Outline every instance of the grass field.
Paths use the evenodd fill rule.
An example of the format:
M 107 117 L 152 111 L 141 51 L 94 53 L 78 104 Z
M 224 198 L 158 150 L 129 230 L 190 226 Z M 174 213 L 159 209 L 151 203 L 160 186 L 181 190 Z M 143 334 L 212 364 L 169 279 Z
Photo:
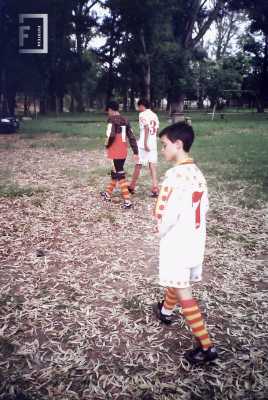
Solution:
M 196 138 L 190 154 L 208 179 L 210 207 L 207 220 L 207 241 L 204 266 L 204 280 L 193 288 L 209 333 L 219 352 L 219 361 L 200 367 L 190 366 L 182 356 L 195 342 L 178 306 L 174 313 L 174 323 L 169 327 L 160 325 L 152 313 L 151 302 L 164 298 L 165 290 L 157 285 L 158 252 L 159 240 L 153 236 L 154 219 L 152 214 L 154 199 L 150 198 L 151 180 L 148 168 L 142 168 L 131 210 L 121 210 L 122 197 L 119 187 L 115 189 L 110 203 L 104 202 L 98 193 L 109 184 L 110 164 L 103 146 L 106 128 L 107 114 L 102 113 L 44 118 L 21 122 L 20 133 L 0 136 L 0 400 L 65 399 L 157 399 L 267 399 L 268 385 L 267 350 L 268 346 L 267 321 L 268 314 L 267 223 L 268 179 L 267 169 L 268 127 L 265 115 L 249 115 L 245 113 L 226 115 L 228 123 L 216 115 L 212 123 L 208 114 L 191 112 Z M 159 161 L 157 167 L 160 182 L 169 166 L 162 159 L 159 142 Z M 129 184 L 134 168 L 131 149 L 125 166 Z M 138 138 L 138 113 L 126 113 Z M 165 112 L 159 114 L 161 128 L 166 127 Z

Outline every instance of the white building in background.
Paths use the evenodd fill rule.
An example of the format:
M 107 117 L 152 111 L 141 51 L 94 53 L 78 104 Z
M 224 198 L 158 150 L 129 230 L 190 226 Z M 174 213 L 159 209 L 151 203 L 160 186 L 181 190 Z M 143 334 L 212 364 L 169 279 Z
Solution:
M 210 107 L 211 103 L 209 99 L 207 98 L 203 100 L 203 103 L 204 107 Z

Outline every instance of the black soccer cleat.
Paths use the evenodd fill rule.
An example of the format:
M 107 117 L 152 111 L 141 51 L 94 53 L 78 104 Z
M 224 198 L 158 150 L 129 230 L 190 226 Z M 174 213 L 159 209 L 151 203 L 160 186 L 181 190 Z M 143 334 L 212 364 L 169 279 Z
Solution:
M 216 350 L 214 346 L 204 350 L 205 349 L 199 347 L 193 350 L 187 351 L 184 355 L 187 361 L 192 364 L 201 364 L 213 361 L 218 358 L 218 355 Z
M 167 325 L 170 325 L 172 322 L 172 317 L 167 315 L 162 314 L 161 310 L 164 303 L 164 299 L 160 304 L 160 302 L 156 303 L 153 303 L 153 310 L 154 312 L 157 316 L 159 320 L 163 323 Z
M 103 196 L 105 199 L 106 200 L 110 201 L 111 200 L 111 196 L 106 192 L 102 192 L 104 191 L 100 192 L 101 196 Z
M 128 209 L 132 207 L 132 203 L 130 201 L 126 200 L 124 200 L 124 202 L 121 206 L 121 208 L 127 208 Z

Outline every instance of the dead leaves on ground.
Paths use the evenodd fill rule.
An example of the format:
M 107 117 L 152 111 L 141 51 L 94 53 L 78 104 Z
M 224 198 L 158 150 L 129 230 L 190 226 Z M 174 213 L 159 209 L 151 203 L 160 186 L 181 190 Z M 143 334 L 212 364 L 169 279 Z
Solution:
M 3 151 L 0 163 L 0 169 L 12 169 L 12 180 L 20 186 L 47 187 L 50 191 L 28 197 L 0 197 L 1 224 L 0 229 L 0 284 L 0 399 L 15 399 L 20 394 L 25 399 L 212 399 L 266 399 L 268 389 L 267 360 L 267 239 L 267 210 L 252 210 L 245 218 L 245 210 L 235 206 L 222 193 L 210 191 L 211 210 L 208 216 L 208 233 L 204 280 L 193 288 L 209 333 L 219 352 L 219 361 L 202 367 L 189 366 L 182 354 L 194 344 L 193 336 L 183 318 L 179 306 L 174 313 L 174 322 L 171 327 L 162 326 L 152 314 L 151 304 L 166 292 L 157 285 L 158 253 L 158 240 L 152 236 L 154 221 L 152 214 L 154 200 L 149 197 L 132 196 L 134 207 L 130 210 L 121 210 L 122 197 L 118 187 L 115 191 L 111 203 L 104 202 L 98 193 L 109 184 L 109 177 L 89 173 L 99 168 L 110 167 L 104 151 L 76 152 L 69 154 L 54 150 L 26 148 L 22 140 L 14 149 Z M 150 181 L 149 173 L 143 173 L 140 179 Z M 134 165 L 128 160 L 127 166 L 131 173 Z

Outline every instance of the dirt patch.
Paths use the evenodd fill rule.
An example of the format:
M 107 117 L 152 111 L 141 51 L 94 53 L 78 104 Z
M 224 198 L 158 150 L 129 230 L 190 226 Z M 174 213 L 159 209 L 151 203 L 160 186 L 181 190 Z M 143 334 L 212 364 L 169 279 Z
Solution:
M 145 195 L 137 190 L 131 211 L 119 208 L 123 200 L 119 188 L 115 189 L 111 202 L 104 202 L 98 192 L 107 188 L 110 177 L 95 175 L 99 168 L 110 167 L 105 151 L 77 152 L 67 154 L 59 150 L 28 148 L 24 142 L 16 142 L 14 149 L 1 151 L 0 170 L 12 170 L 12 180 L 21 186 L 47 187 L 50 191 L 29 197 L 0 197 L 1 222 L 0 227 L 0 399 L 24 398 L 29 399 L 175 399 L 265 399 L 267 395 L 267 297 L 268 277 L 266 244 L 268 231 L 266 210 L 250 210 L 250 218 L 244 218 L 244 210 L 229 203 L 229 198 L 216 191 L 210 193 L 211 210 L 208 215 L 208 234 L 204 268 L 204 280 L 193 288 L 209 333 L 219 352 L 219 361 L 203 367 L 192 367 L 185 360 L 182 354 L 194 344 L 193 336 L 183 318 L 179 306 L 175 310 L 171 327 L 161 326 L 152 313 L 152 302 L 163 298 L 165 290 L 158 287 L 158 240 L 153 235 L 154 219 L 152 213 L 155 201 L 150 198 L 150 185 Z M 133 170 L 132 155 L 126 163 L 129 179 Z M 39 248 L 47 251 L 46 257 L 37 257 L 36 252 Z M 144 172 L 140 179 L 146 184 L 149 175 Z M 74 176 L 63 171 L 81 171 Z

